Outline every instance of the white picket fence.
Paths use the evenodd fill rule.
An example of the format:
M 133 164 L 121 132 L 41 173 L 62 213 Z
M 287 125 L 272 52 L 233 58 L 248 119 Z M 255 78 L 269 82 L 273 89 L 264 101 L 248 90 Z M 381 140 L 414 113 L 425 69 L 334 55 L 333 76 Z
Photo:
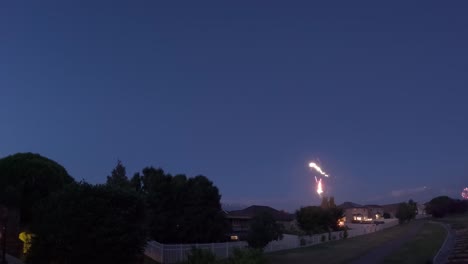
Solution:
M 145 255 L 158 262 L 164 264 L 170 264 L 185 261 L 192 248 L 197 248 L 206 250 L 211 252 L 221 259 L 230 257 L 236 248 L 240 248 L 241 249 L 247 247 L 246 241 L 218 243 L 198 244 L 164 244 L 153 241 L 149 241 L 145 249 Z M 300 236 L 284 234 L 282 240 L 274 241 L 270 242 L 264 249 L 265 252 L 271 252 L 309 246 L 326 242 L 333 240 L 339 240 L 344 238 L 344 231 L 342 231 L 320 234 L 309 236 Z M 376 225 L 371 225 L 359 224 L 353 225 L 352 229 L 348 230 L 348 238 L 367 234 L 375 232 L 394 226 L 398 224 L 398 220 L 389 221 L 384 224 Z

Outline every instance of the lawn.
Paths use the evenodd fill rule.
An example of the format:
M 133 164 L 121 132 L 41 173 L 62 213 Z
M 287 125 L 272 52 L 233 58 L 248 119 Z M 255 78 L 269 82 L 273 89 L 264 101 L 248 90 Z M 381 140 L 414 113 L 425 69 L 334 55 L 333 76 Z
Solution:
M 157 262 L 150 258 L 146 256 L 145 255 L 143 264 L 159 264 L 159 262 Z
M 411 229 L 416 224 L 416 220 L 410 223 L 400 226 L 393 227 L 388 229 L 371 234 L 365 235 L 343 240 L 335 241 L 314 246 L 272 253 L 267 255 L 270 264 L 274 264 L 293 263 L 297 264 L 308 263 L 347 263 L 365 254 L 371 250 L 387 242 L 397 238 L 403 235 Z
M 456 230 L 468 228 L 468 214 L 460 214 L 456 215 L 451 215 L 444 218 L 438 218 L 440 219 L 435 218 L 434 220 L 450 224 L 452 228 Z
M 437 252 L 442 245 L 446 237 L 447 233 L 445 228 L 439 224 L 433 223 L 425 223 L 423 227 L 415 237 L 406 243 L 398 250 L 393 253 L 389 256 L 385 258 L 384 263 L 390 264 L 391 263 L 430 263 Z

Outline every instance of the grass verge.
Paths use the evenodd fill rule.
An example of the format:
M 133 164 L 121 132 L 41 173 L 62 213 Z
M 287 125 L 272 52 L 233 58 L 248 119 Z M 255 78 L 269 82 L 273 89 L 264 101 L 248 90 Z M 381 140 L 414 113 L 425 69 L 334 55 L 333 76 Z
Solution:
M 283 251 L 272 253 L 267 255 L 268 263 L 272 264 L 293 263 L 297 264 L 308 263 L 347 263 L 358 258 L 373 249 L 378 247 L 391 240 L 397 239 L 407 233 L 417 223 L 414 221 L 410 223 L 394 227 L 381 231 L 367 235 L 360 236 L 348 239 L 330 242 L 309 247 Z
M 424 225 L 415 237 L 406 243 L 398 250 L 394 252 L 390 255 L 386 257 L 383 263 L 389 264 L 394 263 L 430 263 L 437 252 L 442 245 L 446 237 L 447 233 L 445 228 L 439 224 L 435 223 L 425 223 Z
M 434 221 L 437 221 L 445 223 L 450 224 L 451 227 L 456 230 L 468 228 L 468 214 L 459 214 L 455 215 L 451 215 L 443 218 L 433 218 Z

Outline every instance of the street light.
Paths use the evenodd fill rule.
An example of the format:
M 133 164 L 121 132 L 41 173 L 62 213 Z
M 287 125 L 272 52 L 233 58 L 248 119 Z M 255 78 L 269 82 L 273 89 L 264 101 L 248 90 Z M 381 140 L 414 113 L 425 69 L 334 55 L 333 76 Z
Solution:
M 2 260 L 1 264 L 8 264 L 7 260 L 6 259 L 6 236 L 8 217 L 8 210 L 6 207 L 2 206 L 1 208 L 0 206 L 0 221 L 2 225 L 2 230 L 1 234 L 2 242 Z

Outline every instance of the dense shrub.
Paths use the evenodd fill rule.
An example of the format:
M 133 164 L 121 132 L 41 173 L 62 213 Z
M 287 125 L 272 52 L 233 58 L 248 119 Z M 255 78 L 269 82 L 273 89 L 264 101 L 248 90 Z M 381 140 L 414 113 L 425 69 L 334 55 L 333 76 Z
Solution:
M 275 240 L 282 239 L 282 226 L 276 223 L 272 215 L 267 213 L 263 213 L 253 218 L 250 227 L 247 237 L 247 241 L 249 246 L 253 248 L 259 249 L 263 249 L 269 242 Z
M 186 264 L 215 264 L 216 262 L 216 257 L 212 252 L 205 250 L 194 248 L 192 248 L 191 252 L 187 255 L 187 259 Z
M 441 218 L 449 214 L 453 214 L 464 213 L 468 211 L 468 201 L 455 200 L 449 197 L 445 196 L 441 196 L 434 198 L 427 204 L 426 209 L 427 213 L 432 214 L 433 217 Z
M 266 260 L 264 256 L 263 257 L 263 252 L 259 249 L 245 249 L 243 250 L 239 249 L 235 249 L 232 257 L 228 259 L 228 264 L 265 264 Z
M 301 238 L 300 241 L 300 245 L 302 246 L 306 245 L 306 240 L 303 238 Z
M 94 264 L 102 263 L 123 264 L 132 263 L 138 255 L 143 252 L 147 236 L 144 224 L 144 202 L 139 196 L 132 192 L 113 188 L 106 185 L 92 185 L 84 183 L 69 185 L 61 191 L 50 196 L 39 204 L 34 213 L 34 221 L 30 229 L 34 235 L 31 250 L 28 256 L 27 263 L 40 264 L 79 264 L 83 263 Z

